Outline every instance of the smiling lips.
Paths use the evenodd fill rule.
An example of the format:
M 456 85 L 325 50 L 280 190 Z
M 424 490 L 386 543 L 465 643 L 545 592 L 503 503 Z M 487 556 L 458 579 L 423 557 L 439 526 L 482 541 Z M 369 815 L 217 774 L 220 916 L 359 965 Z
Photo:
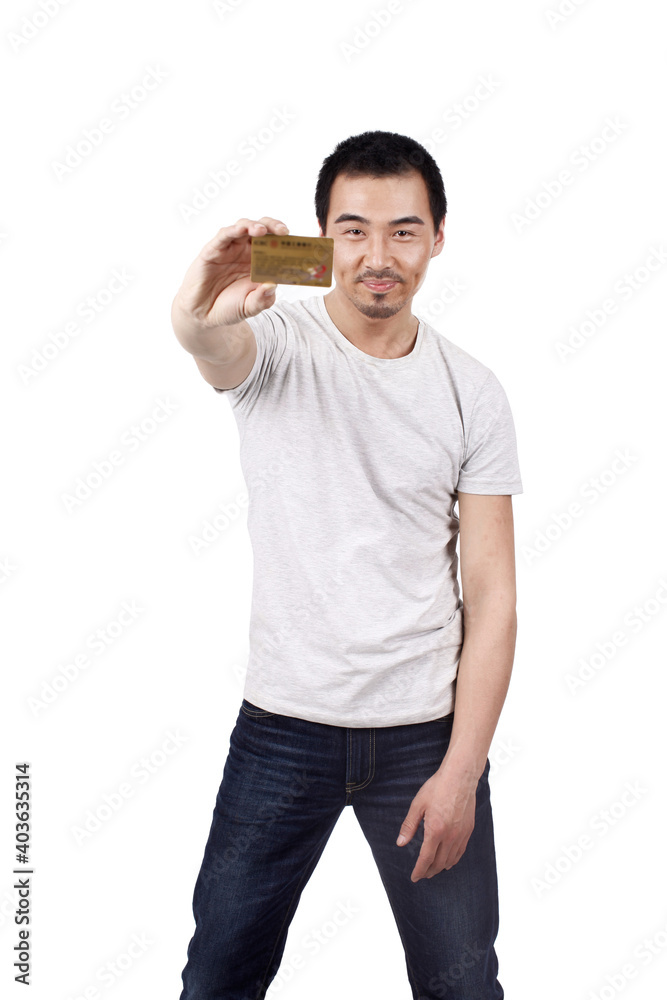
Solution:
M 383 292 L 388 290 L 393 287 L 396 283 L 395 281 L 384 281 L 364 280 L 364 284 L 371 290 L 377 292 Z

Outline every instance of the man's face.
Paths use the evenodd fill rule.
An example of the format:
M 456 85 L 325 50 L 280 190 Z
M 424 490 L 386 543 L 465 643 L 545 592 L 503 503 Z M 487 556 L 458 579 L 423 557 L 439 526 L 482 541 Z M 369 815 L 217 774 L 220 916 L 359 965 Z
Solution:
M 333 270 L 337 288 L 364 316 L 381 319 L 393 316 L 406 305 L 409 313 L 411 300 L 423 283 L 430 258 L 440 253 L 444 244 L 444 220 L 435 234 L 429 204 L 427 186 L 417 170 L 404 174 L 379 177 L 339 174 L 332 185 L 326 234 L 320 229 L 320 234 L 334 238 L 334 257 Z

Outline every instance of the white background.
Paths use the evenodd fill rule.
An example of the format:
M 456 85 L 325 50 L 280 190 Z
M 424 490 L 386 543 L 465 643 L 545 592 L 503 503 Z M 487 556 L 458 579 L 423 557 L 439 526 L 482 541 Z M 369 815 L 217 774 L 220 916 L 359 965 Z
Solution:
M 169 325 L 171 301 L 190 262 L 221 225 L 269 214 L 285 220 L 292 233 L 317 235 L 313 198 L 319 164 L 341 138 L 375 127 L 405 133 L 427 144 L 441 167 L 449 203 L 445 250 L 433 262 L 413 311 L 495 371 L 509 397 L 516 425 L 524 494 L 515 498 L 519 632 L 513 679 L 490 754 L 500 891 L 499 977 L 509 1000 L 637 1000 L 662 995 L 667 972 L 663 741 L 667 556 L 664 529 L 664 298 L 667 239 L 664 138 L 665 58 L 657 3 L 590 0 L 558 3 L 402 1 L 380 28 L 386 4 L 238 1 L 228 4 L 52 0 L 48 17 L 34 1 L 3 5 L 1 270 L 3 282 L 1 609 L 3 657 L 0 906 L 0 978 L 12 997 L 27 995 L 13 980 L 14 763 L 31 762 L 33 799 L 32 996 L 36 1000 L 99 997 L 178 1000 L 192 922 L 192 893 L 243 688 L 252 566 L 245 507 L 198 553 L 191 540 L 244 489 L 232 408 L 205 383 Z M 270 997 L 409 999 L 410 992 L 400 940 L 369 849 L 350 809 L 345 811 L 301 900 Z M 187 222 L 182 207 L 232 158 L 243 168 Z M 134 794 L 81 843 L 74 831 L 128 780 Z M 66 496 L 116 449 L 124 461 L 69 510 Z M 55 167 L 106 116 L 114 129 L 59 178 Z M 294 116 L 251 160 L 239 150 L 270 122 L 276 108 Z M 124 118 L 114 109 L 153 69 L 158 79 Z M 129 775 L 151 754 L 160 764 L 144 784 Z M 128 967 L 123 957 L 136 933 L 151 942 Z M 97 970 L 118 960 L 124 975 L 105 987 Z M 305 937 L 318 928 L 328 937 L 317 956 L 305 949 Z M 87 651 L 89 665 L 65 681 L 63 668 Z M 87 643 L 98 628 L 114 638 L 98 654 Z M 124 602 L 139 609 L 130 625 L 114 628 Z M 331 922 L 342 901 L 357 911 L 342 927 Z M 115 269 L 129 277 L 119 294 L 105 294 Z M 171 731 L 185 738 L 177 752 L 158 753 Z M 89 295 L 100 310 L 89 323 L 78 309 Z M 568 683 L 593 657 L 595 665 L 575 690 Z M 170 403 L 165 420 L 150 423 L 159 401 Z M 306 966 L 286 981 L 291 959 L 299 954 Z M 277 298 L 319 293 L 279 287 Z M 580 345 L 560 356 L 576 327 Z

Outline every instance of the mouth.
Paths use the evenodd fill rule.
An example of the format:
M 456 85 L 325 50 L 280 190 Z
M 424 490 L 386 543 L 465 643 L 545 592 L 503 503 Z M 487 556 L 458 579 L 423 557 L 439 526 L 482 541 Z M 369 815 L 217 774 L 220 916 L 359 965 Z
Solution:
M 397 282 L 395 281 L 384 281 L 364 280 L 363 283 L 366 287 L 375 292 L 385 292 L 394 287 Z

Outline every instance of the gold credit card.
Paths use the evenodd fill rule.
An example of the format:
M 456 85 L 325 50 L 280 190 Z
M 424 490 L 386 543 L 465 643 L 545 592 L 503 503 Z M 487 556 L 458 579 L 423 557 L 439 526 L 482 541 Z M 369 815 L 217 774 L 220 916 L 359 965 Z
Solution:
M 334 238 L 268 234 L 260 237 L 251 237 L 251 281 L 256 282 L 267 282 L 327 287 L 332 285 L 333 248 Z

